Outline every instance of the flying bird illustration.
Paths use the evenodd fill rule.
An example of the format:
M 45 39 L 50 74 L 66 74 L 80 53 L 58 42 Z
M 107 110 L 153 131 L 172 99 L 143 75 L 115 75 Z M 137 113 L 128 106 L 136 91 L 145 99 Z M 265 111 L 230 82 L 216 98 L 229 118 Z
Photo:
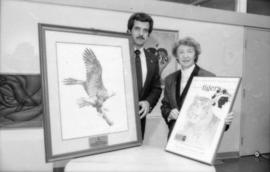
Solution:
M 78 103 L 80 108 L 87 106 L 91 106 L 95 108 L 98 113 L 106 122 L 109 126 L 113 126 L 113 123 L 107 116 L 105 112 L 108 110 L 104 108 L 103 105 L 106 100 L 115 95 L 115 93 L 109 94 L 103 83 L 102 76 L 102 67 L 99 61 L 92 50 L 90 48 L 86 48 L 83 53 L 83 59 L 86 69 L 86 79 L 85 81 L 72 78 L 67 78 L 62 81 L 66 85 L 82 85 L 88 96 L 88 98 L 83 98 L 79 99 Z

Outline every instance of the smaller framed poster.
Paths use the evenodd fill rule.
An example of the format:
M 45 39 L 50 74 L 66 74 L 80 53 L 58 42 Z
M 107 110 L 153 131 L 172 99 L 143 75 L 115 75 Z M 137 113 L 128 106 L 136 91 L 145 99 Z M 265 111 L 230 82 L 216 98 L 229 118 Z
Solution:
M 175 125 L 166 147 L 166 151 L 174 153 L 192 159 L 208 164 L 212 165 L 215 158 L 216 152 L 223 134 L 226 115 L 231 111 L 241 80 L 239 77 L 194 77 Z

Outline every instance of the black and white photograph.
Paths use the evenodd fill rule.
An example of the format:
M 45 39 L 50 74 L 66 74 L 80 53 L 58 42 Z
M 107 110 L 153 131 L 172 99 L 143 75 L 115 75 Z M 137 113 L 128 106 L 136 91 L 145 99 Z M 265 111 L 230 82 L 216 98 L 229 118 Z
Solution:
M 270 0 L 264 0 L 40 0 L 0 0 L 0 172 L 115 172 L 146 172 L 150 171 L 161 172 L 243 172 L 270 172 L 270 59 Z

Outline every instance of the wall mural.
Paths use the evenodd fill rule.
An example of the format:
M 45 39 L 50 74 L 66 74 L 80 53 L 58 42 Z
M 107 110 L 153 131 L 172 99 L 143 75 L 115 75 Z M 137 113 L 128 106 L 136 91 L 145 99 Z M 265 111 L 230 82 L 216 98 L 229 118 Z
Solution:
M 159 59 L 159 64 L 161 79 L 162 85 L 166 76 L 176 70 L 176 63 L 174 58 L 173 57 L 172 52 L 172 48 L 174 44 L 178 39 L 178 31 L 172 30 L 171 30 L 154 29 L 150 36 L 150 37 L 146 43 L 145 47 L 153 53 L 156 54 Z
M 173 46 L 178 39 L 179 35 L 179 32 L 175 30 L 170 30 L 154 29 L 150 36 L 150 37 L 146 43 L 145 47 L 151 51 L 156 54 L 159 59 L 159 64 L 161 80 L 162 87 L 163 89 L 164 84 L 164 80 L 166 76 L 173 72 L 175 72 L 177 68 L 176 61 L 172 54 L 172 50 Z M 160 117 L 161 115 L 160 109 L 162 96 L 161 97 L 152 112 L 152 113 L 148 115 L 153 117 L 156 116 Z
M 42 122 L 42 97 L 41 82 L 40 75 L 20 75 L 0 74 L 0 127 L 34 127 L 41 126 Z

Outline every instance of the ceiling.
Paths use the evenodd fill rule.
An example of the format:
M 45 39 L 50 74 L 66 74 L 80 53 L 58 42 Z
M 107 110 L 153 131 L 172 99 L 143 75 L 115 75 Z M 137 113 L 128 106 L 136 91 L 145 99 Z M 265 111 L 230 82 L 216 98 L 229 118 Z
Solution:
M 165 1 L 179 3 L 193 5 L 211 8 L 219 9 L 224 10 L 235 11 L 236 1 L 237 0 L 162 0 L 160 1 Z M 266 15 L 270 16 L 270 0 L 247 0 L 247 13 L 251 13 L 255 14 Z

